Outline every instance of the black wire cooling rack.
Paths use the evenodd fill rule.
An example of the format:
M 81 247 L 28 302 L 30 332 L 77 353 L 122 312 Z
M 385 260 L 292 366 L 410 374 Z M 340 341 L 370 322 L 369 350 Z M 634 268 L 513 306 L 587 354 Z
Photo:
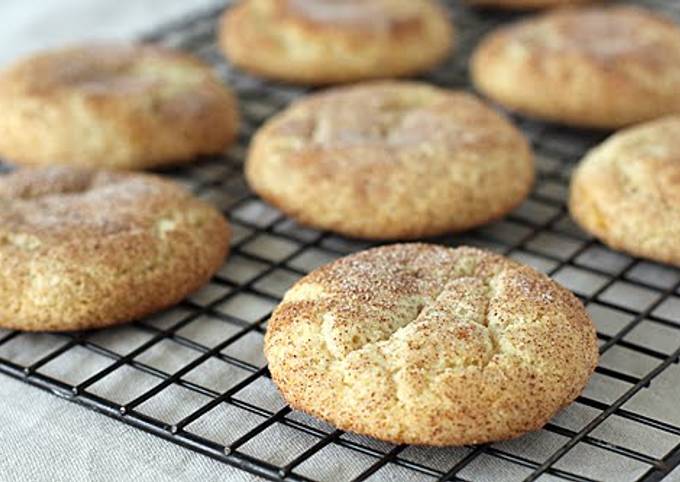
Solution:
M 187 448 L 266 478 L 293 480 L 381 480 L 635 480 L 656 481 L 671 473 L 680 463 L 680 271 L 610 251 L 572 225 L 564 203 L 571 169 L 586 150 L 603 139 L 603 134 L 567 129 L 516 118 L 538 153 L 539 178 L 530 199 L 502 221 L 465 234 L 435 239 L 448 245 L 469 244 L 490 248 L 532 265 L 574 290 L 584 300 L 597 325 L 602 360 L 584 394 L 539 432 L 509 442 L 451 449 L 396 446 L 339 431 L 285 406 L 271 382 L 262 353 L 262 340 L 269 314 L 291 283 L 319 265 L 368 245 L 300 227 L 250 193 L 242 178 L 242 160 L 252 132 L 268 117 L 305 91 L 262 81 L 233 70 L 223 60 L 214 41 L 219 9 L 203 12 L 153 33 L 147 39 L 186 49 L 210 61 L 239 94 L 244 122 L 239 144 L 223 157 L 204 159 L 189 167 L 163 172 L 219 206 L 230 219 L 234 230 L 231 259 L 206 287 L 175 308 L 149 319 L 111 330 L 71 334 L 28 334 L 0 331 L 0 371 Z M 457 3 L 451 4 L 460 38 L 457 56 L 425 79 L 436 84 L 468 89 L 466 61 L 480 35 L 515 16 L 469 10 Z M 680 17 L 680 2 L 638 1 Z

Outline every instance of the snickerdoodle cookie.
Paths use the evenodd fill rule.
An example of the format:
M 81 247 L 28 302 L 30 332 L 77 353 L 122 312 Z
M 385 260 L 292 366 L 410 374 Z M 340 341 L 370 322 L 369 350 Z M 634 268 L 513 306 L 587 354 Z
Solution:
M 492 32 L 478 47 L 471 60 L 471 71 L 475 85 L 482 92 L 510 109 L 546 120 L 577 126 L 601 128 L 615 128 L 680 112 L 680 27 L 672 21 L 648 10 L 630 6 L 612 6 L 597 8 L 564 9 L 544 14 Z
M 400 244 L 368 250 L 339 260 L 314 271 L 294 285 L 270 319 L 265 342 L 265 351 L 272 376 L 290 406 L 321 418 L 342 429 L 397 443 L 436 445 L 459 445 L 508 439 L 540 428 L 559 410 L 579 395 L 597 364 L 598 352 L 595 329 L 582 304 L 569 291 L 532 269 L 495 254 L 472 248 L 452 248 L 423 244 Z
M 453 30 L 445 10 L 438 4 L 438 0 L 246 0 L 227 11 L 223 19 L 220 34 L 220 42 L 227 57 L 237 66 L 263 76 L 294 83 L 311 84 L 325 84 L 354 81 L 363 79 L 405 76 L 428 70 L 443 60 L 452 48 Z
M 195 156 L 219 153 L 229 146 L 236 136 L 238 120 L 236 101 L 231 93 L 212 72 L 210 67 L 189 55 L 158 46 L 122 44 L 103 44 L 62 49 L 38 54 L 18 62 L 0 74 L 0 155 L 17 164 L 45 165 L 58 163 L 78 166 L 123 169 L 140 169 L 192 160 Z
M 34 331 L 78 330 L 104 327 L 132 320 L 172 305 L 203 285 L 222 264 L 228 250 L 229 229 L 225 220 L 217 210 L 192 196 L 178 185 L 155 176 L 67 167 L 26 168 L 0 177 L 0 327 Z
M 614 135 L 587 155 L 576 170 L 572 179 L 570 201 L 570 213 L 582 227 L 613 248 L 647 258 L 680 266 L 680 116 L 671 116 L 630 128 Z
M 529 9 L 536 9 L 554 7 L 559 7 L 591 3 L 597 3 L 602 0 L 466 0 L 467 3 L 476 6 L 489 7 L 507 9 L 516 9 L 520 10 Z
M 350 236 L 373 239 L 410 239 L 467 229 L 501 217 L 524 200 L 532 185 L 534 170 L 532 153 L 523 135 L 503 117 L 470 94 L 446 90 L 420 83 L 391 81 L 369 83 L 333 89 L 302 99 L 268 121 L 254 137 L 246 165 L 246 176 L 252 188 L 265 199 L 302 223 Z

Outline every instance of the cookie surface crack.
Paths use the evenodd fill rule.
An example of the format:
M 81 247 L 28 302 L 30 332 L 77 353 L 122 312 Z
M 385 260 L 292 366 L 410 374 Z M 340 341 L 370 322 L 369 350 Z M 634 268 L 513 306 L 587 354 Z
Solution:
M 450 283 L 455 280 L 464 277 L 464 276 L 449 277 L 445 280 L 442 287 L 432 298 L 431 302 L 422 304 L 413 318 L 405 323 L 400 325 L 392 331 L 387 333 L 378 339 L 368 341 L 360 346 L 349 351 L 339 358 L 331 348 L 332 344 L 332 334 L 329 329 L 323 329 L 326 324 L 326 320 L 322 320 L 321 326 L 322 336 L 327 349 L 332 358 L 336 361 L 341 361 L 345 360 L 354 354 L 371 346 L 386 343 L 397 333 L 415 323 L 419 320 L 422 314 L 435 305 Z

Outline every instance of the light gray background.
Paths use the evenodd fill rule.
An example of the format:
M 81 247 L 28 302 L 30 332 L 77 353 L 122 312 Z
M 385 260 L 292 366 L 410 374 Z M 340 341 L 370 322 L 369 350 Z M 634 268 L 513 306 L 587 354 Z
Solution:
M 0 31 L 0 64 L 5 64 L 18 56 L 44 48 L 90 39 L 116 39 L 127 38 L 147 31 L 157 25 L 180 17 L 193 10 L 223 3 L 218 0 L 0 0 L 0 17 L 2 24 Z

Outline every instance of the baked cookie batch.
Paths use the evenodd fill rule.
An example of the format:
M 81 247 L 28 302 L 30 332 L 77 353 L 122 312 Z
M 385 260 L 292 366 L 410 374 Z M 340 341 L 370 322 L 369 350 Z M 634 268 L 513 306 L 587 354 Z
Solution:
M 381 81 L 331 89 L 303 98 L 269 120 L 254 137 L 245 169 L 248 182 L 262 197 L 301 223 L 355 237 L 375 239 L 412 239 L 468 229 L 501 217 L 522 202 L 528 194 L 534 177 L 533 157 L 527 140 L 509 121 L 471 94 L 443 89 L 421 83 L 401 81 Z
M 268 326 L 265 349 L 272 377 L 291 406 L 323 418 L 338 427 L 398 444 L 459 445 L 506 439 L 540 428 L 559 410 L 578 396 L 595 368 L 598 356 L 595 329 L 580 300 L 544 275 L 501 256 L 472 248 L 451 248 L 427 244 L 410 243 L 385 246 L 354 254 L 318 269 L 296 283 L 273 314 Z
M 211 206 L 193 197 L 176 184 L 153 175 L 54 166 L 43 168 L 28 168 L 0 177 L 0 259 L 0 327 L 36 331 L 76 330 L 105 327 L 144 316 L 173 305 L 206 283 L 223 264 L 229 245 L 229 230 L 226 220 Z
M 661 262 L 680 266 L 680 114 L 635 126 L 621 131 L 587 154 L 573 175 L 569 205 L 573 218 L 585 229 L 614 249 Z
M 173 305 L 206 283 L 223 264 L 229 248 L 229 224 L 216 209 L 160 176 L 130 172 L 191 161 L 197 156 L 223 153 L 239 135 L 237 99 L 207 65 L 187 54 L 153 45 L 94 44 L 38 54 L 0 72 L 0 157 L 26 167 L 0 177 L 0 327 L 34 331 L 85 330 L 127 322 Z M 249 186 L 262 198 L 302 224 L 352 237 L 376 240 L 410 240 L 471 229 L 504 216 L 527 198 L 535 177 L 532 147 L 510 120 L 476 95 L 414 81 L 386 79 L 418 75 L 445 61 L 455 46 L 455 33 L 446 10 L 435 0 L 242 0 L 226 12 L 220 23 L 219 44 L 233 65 L 271 80 L 306 85 L 349 84 L 308 94 L 268 120 L 253 137 L 244 169 Z M 594 327 L 581 301 L 548 277 L 504 257 L 476 249 L 414 243 L 386 246 L 357 253 L 315 270 L 291 287 L 269 321 L 264 347 L 272 377 L 291 406 L 317 416 L 338 427 L 396 443 L 455 445 L 503 440 L 537 429 L 580 394 L 597 364 L 598 346 Z M 680 267 L 680 28 L 669 19 L 637 7 L 607 6 L 605 0 L 545 0 L 467 0 L 475 6 L 515 9 L 559 7 L 491 32 L 478 46 L 469 65 L 472 82 L 480 93 L 508 109 L 535 118 L 576 127 L 611 129 L 627 127 L 587 154 L 573 175 L 569 208 L 578 224 L 613 248 Z
M 231 62 L 245 70 L 271 78 L 293 83 L 319 85 L 378 78 L 408 76 L 428 70 L 445 59 L 453 45 L 452 25 L 445 10 L 435 0 L 249 0 L 238 4 L 223 16 L 219 42 Z
M 0 155 L 17 164 L 39 165 L 62 164 L 84 167 L 121 169 L 142 169 L 188 161 L 199 155 L 217 154 L 232 144 L 237 132 L 238 117 L 235 97 L 217 78 L 210 67 L 189 55 L 158 46 L 142 45 L 109 45 L 104 44 L 63 49 L 36 55 L 14 65 L 0 75 Z
M 645 9 L 629 6 L 612 6 L 600 8 L 560 9 L 499 29 L 487 36 L 478 47 L 471 61 L 472 81 L 482 93 L 515 111 L 545 120 L 574 126 L 614 129 L 680 112 L 680 27 L 668 19 Z

